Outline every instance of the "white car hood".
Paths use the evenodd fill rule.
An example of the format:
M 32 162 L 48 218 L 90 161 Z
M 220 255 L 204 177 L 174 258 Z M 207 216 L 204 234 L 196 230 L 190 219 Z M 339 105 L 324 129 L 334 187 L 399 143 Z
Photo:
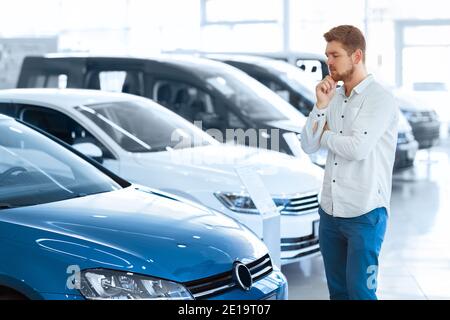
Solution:
M 273 127 L 274 127 L 298 133 L 302 133 L 301 132 L 306 123 L 306 118 L 303 118 L 301 123 L 295 122 L 291 120 L 281 120 L 271 121 L 267 122 L 267 124 Z
M 450 122 L 450 107 L 449 103 L 450 99 L 450 92 L 446 91 L 407 91 L 410 96 L 414 97 L 414 100 L 420 101 L 422 103 L 419 105 L 429 107 L 436 111 L 440 119 L 445 122 Z
M 414 112 L 429 111 L 433 110 L 433 108 L 425 101 L 418 96 L 413 93 L 415 92 L 410 92 L 402 90 L 396 90 L 398 91 L 394 91 L 394 93 L 397 99 L 397 102 L 401 110 L 410 111 Z
M 236 167 L 249 165 L 255 168 L 256 172 L 260 175 L 267 189 L 272 196 L 301 193 L 320 190 L 323 176 L 323 170 L 312 163 L 306 156 L 302 159 L 286 155 L 278 152 L 241 146 L 219 144 L 214 145 L 161 152 L 135 154 L 133 158 L 143 167 L 142 174 L 149 173 L 153 178 L 152 187 L 163 189 L 173 189 L 174 185 L 188 193 L 224 191 L 229 192 L 237 192 L 246 191 L 235 170 Z M 165 177 L 160 180 L 156 177 Z

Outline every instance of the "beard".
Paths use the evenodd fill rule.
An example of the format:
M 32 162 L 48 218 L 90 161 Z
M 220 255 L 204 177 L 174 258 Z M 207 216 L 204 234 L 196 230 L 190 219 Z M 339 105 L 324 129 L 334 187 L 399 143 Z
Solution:
M 335 70 L 330 70 L 330 75 L 334 81 L 339 82 L 337 81 L 341 81 L 345 82 L 351 78 L 355 70 L 353 63 L 348 70 L 345 71 L 340 73 Z

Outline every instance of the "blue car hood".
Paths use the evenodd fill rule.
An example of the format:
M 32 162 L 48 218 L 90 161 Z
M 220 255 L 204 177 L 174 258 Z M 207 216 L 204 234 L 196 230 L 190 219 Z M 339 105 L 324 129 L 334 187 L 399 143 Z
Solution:
M 254 234 L 234 220 L 205 208 L 141 190 L 132 186 L 126 189 L 40 205 L 5 210 L 1 212 L 0 218 L 2 237 L 14 242 L 20 242 L 23 249 L 36 251 L 35 256 L 43 259 L 56 260 L 64 265 L 78 264 L 82 268 L 104 268 L 139 273 L 180 282 L 190 281 L 230 270 L 235 259 L 244 262 L 259 258 L 268 252 L 266 247 Z

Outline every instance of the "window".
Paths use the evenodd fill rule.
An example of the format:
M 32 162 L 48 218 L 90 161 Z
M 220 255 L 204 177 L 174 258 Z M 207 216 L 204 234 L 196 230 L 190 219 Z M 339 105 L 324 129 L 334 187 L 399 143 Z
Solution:
M 233 0 L 202 0 L 202 5 L 204 12 L 204 24 L 223 23 L 275 23 L 282 17 L 282 7 L 279 0 L 249 0 L 245 1 Z M 235 9 L 239 7 L 239 11 Z
M 256 79 L 263 84 L 283 98 L 284 100 L 289 101 L 289 92 L 278 83 L 268 78 L 262 77 L 258 77 L 254 78 Z
M 113 71 L 98 71 L 92 72 L 88 75 L 88 79 L 87 88 L 92 89 L 115 92 L 121 92 L 138 95 L 143 95 L 143 85 L 144 81 L 142 72 L 134 71 L 130 71 L 117 70 Z
M 118 92 L 122 92 L 125 81 L 127 74 L 127 72 L 123 71 L 103 71 L 99 73 L 99 75 L 100 89 L 106 91 Z
M 0 114 L 2 114 L 15 118 L 17 117 L 17 107 L 9 103 L 0 103 Z
M 418 91 L 447 91 L 447 88 L 445 83 L 441 82 L 417 82 L 413 83 L 413 90 Z
M 27 87 L 32 88 L 57 88 L 62 89 L 67 88 L 67 82 L 68 76 L 65 74 L 40 74 L 38 75 L 32 75 L 28 80 Z
M 119 145 L 125 150 L 131 152 L 153 152 L 164 151 L 170 148 L 184 148 L 208 145 L 215 142 L 211 137 L 183 119 L 148 99 L 141 99 L 133 101 L 122 101 L 81 106 L 76 109 L 93 121 Z
M 220 104 L 209 94 L 202 90 L 189 84 L 176 81 L 166 80 L 158 80 L 154 86 L 153 95 L 154 100 L 191 122 L 197 121 L 201 121 L 202 130 L 213 129 L 223 130 L 227 128 L 245 128 L 245 125 L 237 114 L 234 113 L 231 109 Z
M 11 119 L 0 121 L 0 209 L 40 204 L 85 196 L 92 194 L 117 190 L 120 186 L 96 168 L 83 160 L 60 145 L 31 129 Z
M 230 69 L 225 72 L 218 72 L 206 78 L 205 81 L 217 90 L 225 97 L 229 104 L 234 106 L 235 110 L 245 119 L 251 119 L 257 121 L 272 121 L 285 120 L 289 119 L 300 124 L 304 123 L 305 119 L 300 115 L 296 109 L 273 92 L 256 80 L 250 77 L 242 71 L 234 69 Z
M 196 120 L 200 120 L 200 114 L 203 113 L 213 114 L 218 112 L 213 102 L 213 98 L 207 93 L 189 84 L 175 81 L 165 80 L 160 80 L 155 83 L 153 94 L 154 100 L 186 119 L 192 122 Z
M 283 80 L 289 85 L 290 89 L 282 86 L 278 83 L 269 79 L 265 78 L 256 79 L 262 83 L 296 108 L 300 111 L 303 115 L 308 116 L 313 107 L 314 103 L 311 99 L 307 90 L 298 90 L 295 85 L 283 78 Z
M 283 26 L 282 22 L 283 14 L 283 2 L 279 0 L 248 0 L 244 1 L 234 0 L 202 0 L 201 5 L 201 19 L 203 46 L 203 50 L 220 52 L 225 51 L 245 52 L 248 51 L 254 52 L 261 51 L 280 51 L 283 47 Z M 259 36 L 264 33 L 264 37 Z
M 101 149 L 103 153 L 103 158 L 108 159 L 114 159 L 114 157 L 110 151 L 91 134 L 78 123 L 66 115 L 56 111 L 45 108 L 31 106 L 27 106 L 22 105 L 23 108 L 20 115 L 21 120 L 37 127 L 71 145 L 74 145 L 80 143 L 93 143 Z

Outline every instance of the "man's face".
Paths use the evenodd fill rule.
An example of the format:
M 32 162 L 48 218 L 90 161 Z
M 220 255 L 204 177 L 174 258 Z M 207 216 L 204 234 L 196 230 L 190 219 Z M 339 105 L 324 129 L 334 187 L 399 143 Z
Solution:
M 327 57 L 327 62 L 331 77 L 336 81 L 344 81 L 344 82 L 350 78 L 354 71 L 354 65 L 351 54 L 350 57 L 347 52 L 343 47 L 341 43 L 336 41 L 332 41 L 327 44 L 326 51 L 325 53 Z

